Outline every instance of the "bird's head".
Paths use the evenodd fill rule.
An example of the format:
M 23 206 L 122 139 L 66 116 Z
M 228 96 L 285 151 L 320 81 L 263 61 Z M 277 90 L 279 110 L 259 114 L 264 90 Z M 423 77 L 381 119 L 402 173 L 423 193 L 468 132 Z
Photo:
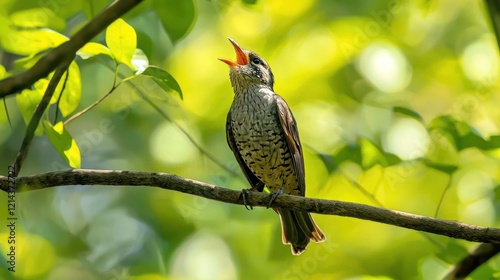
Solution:
M 237 91 L 237 88 L 248 88 L 254 86 L 268 86 L 272 91 L 274 82 L 274 76 L 269 66 L 265 60 L 252 51 L 242 49 L 232 38 L 228 38 L 235 50 L 237 57 L 236 62 L 220 58 L 219 59 L 230 66 L 230 77 L 233 88 Z

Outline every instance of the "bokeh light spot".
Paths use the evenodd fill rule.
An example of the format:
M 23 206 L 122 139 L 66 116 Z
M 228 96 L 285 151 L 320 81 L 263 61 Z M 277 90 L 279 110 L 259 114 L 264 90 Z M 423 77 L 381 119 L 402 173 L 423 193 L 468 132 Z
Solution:
M 386 151 L 393 153 L 401 158 L 401 159 L 406 160 L 416 159 L 425 155 L 428 149 L 429 143 L 429 136 L 424 126 L 419 122 L 413 119 L 407 118 L 403 118 L 395 121 L 388 130 L 383 142 L 383 145 Z
M 470 79 L 477 82 L 487 83 L 489 84 L 495 82 L 498 77 L 499 57 L 493 40 L 487 39 L 482 39 L 468 45 L 465 49 L 461 58 L 461 62 L 464 73 Z
M 407 60 L 403 54 L 398 48 L 391 44 L 383 42 L 375 42 L 367 47 L 360 56 L 358 66 L 359 70 L 364 77 L 380 90 L 390 93 L 398 92 L 404 89 L 409 84 L 412 75 L 410 66 Z
M 187 239 L 178 249 L 174 254 L 171 268 L 173 279 L 209 280 L 214 279 L 226 280 L 237 279 L 237 272 L 228 247 L 225 242 L 218 237 L 212 234 L 204 232 L 200 232 Z

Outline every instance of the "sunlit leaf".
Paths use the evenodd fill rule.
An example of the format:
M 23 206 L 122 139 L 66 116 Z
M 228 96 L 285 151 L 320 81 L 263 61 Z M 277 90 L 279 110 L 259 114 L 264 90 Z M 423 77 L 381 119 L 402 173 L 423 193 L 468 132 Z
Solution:
M 83 10 L 88 19 L 92 19 L 109 4 L 109 1 L 95 0 L 86 0 L 84 5 L 83 6 Z
M 0 29 L 0 44 L 1 48 L 11 53 L 24 56 L 28 56 L 48 49 L 56 47 L 69 39 L 61 34 L 49 29 L 16 29 L 10 26 L 8 26 Z
M 43 123 L 48 139 L 57 151 L 69 165 L 74 168 L 81 168 L 81 160 L 80 151 L 75 141 L 64 127 L 63 122 L 58 122 L 56 125 L 52 126 L 46 119 Z
M 160 68 L 154 66 L 150 66 L 140 74 L 151 78 L 159 86 L 166 92 L 172 93 L 173 92 L 179 94 L 180 98 L 183 98 L 182 92 L 180 87 L 176 80 L 166 71 Z
M 390 153 L 386 153 L 380 148 L 370 141 L 366 139 L 359 139 L 358 142 L 360 147 L 361 155 L 361 164 L 364 169 L 368 169 L 375 165 L 380 165 L 384 167 L 390 166 L 398 163 L 401 161 L 398 157 Z
M 153 0 L 154 11 L 158 14 L 165 29 L 169 37 L 173 43 L 177 42 L 181 38 L 185 36 L 191 29 L 195 22 L 196 16 L 196 10 L 193 0 L 185 0 L 181 1 L 173 0 Z
M 106 55 L 111 57 L 111 51 L 105 46 L 101 44 L 93 42 L 90 42 L 86 44 L 77 52 L 77 55 L 81 57 L 83 59 L 87 59 L 94 56 L 101 54 Z
M 5 97 L 1 99 L 0 106 L 0 131 L 1 129 L 1 125 L 6 121 L 11 124 L 10 118 L 9 117 L 9 113 L 6 105 L 6 101 Z M 3 79 L 6 73 L 6 71 L 3 65 L 0 64 L 0 79 Z M 0 141 L 2 141 L 2 135 L 0 135 Z
M 149 60 L 145 53 L 140 49 L 136 49 L 136 50 L 132 59 L 132 63 L 134 67 L 137 71 L 136 70 L 136 74 L 139 74 L 145 71 L 149 65 Z
M 50 29 L 63 31 L 66 25 L 64 20 L 56 15 L 53 11 L 46 7 L 40 7 L 38 8 L 27 9 L 12 13 L 10 16 L 10 20 L 12 25 L 17 28 L 35 29 L 36 28 L 50 28 Z
M 41 54 L 32 54 L 32 55 L 15 60 L 13 64 L 14 67 L 13 68 L 17 70 L 21 70 L 28 69 L 35 65 L 36 63 L 42 56 Z
M 136 49 L 137 41 L 137 37 L 134 29 L 122 19 L 118 19 L 110 25 L 106 30 L 106 43 L 110 50 L 114 58 L 117 63 L 122 63 L 128 66 L 129 68 L 134 69 L 134 68 L 131 62 Z
M 33 89 L 24 89 L 21 93 L 16 95 L 16 101 L 25 122 L 27 124 L 29 123 L 38 105 L 42 98 L 48 84 L 48 79 L 41 79 L 35 83 Z M 36 136 L 40 136 L 44 133 L 40 124 L 39 124 L 35 132 Z
M 70 65 L 67 71 L 60 80 L 52 98 L 49 104 L 56 104 L 59 99 L 58 107 L 64 117 L 65 117 L 72 113 L 78 106 L 80 102 L 81 97 L 81 93 L 82 87 L 79 67 L 74 60 Z M 64 89 L 61 98 L 59 98 L 64 85 Z

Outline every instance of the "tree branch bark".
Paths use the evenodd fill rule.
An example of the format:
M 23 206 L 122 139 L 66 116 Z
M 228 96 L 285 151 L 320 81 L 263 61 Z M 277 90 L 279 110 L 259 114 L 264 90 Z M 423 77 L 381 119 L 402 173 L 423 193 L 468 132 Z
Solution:
M 51 99 L 56 89 L 59 82 L 68 68 L 72 61 L 74 57 L 70 57 L 57 66 L 56 70 L 41 100 L 32 116 L 25 133 L 25 136 L 22 143 L 13 166 L 14 166 L 14 176 L 18 175 L 21 169 L 23 163 L 27 155 L 28 151 L 30 147 L 38 125 L 43 114 L 48 106 Z M 63 95 L 62 91 L 60 94 Z
M 64 60 L 75 55 L 77 51 L 81 48 L 93 38 L 101 32 L 109 25 L 141 2 L 143 0 L 117 0 L 101 13 L 89 22 L 68 41 L 51 50 L 45 55 L 32 67 L 28 70 L 17 75 L 14 75 L 0 81 L 0 98 L 19 92 L 24 89 L 29 87 L 40 79 L 45 77 L 50 73 Z
M 494 243 L 500 244 L 500 228 L 490 228 L 466 224 L 454 221 L 439 219 L 361 204 L 341 201 L 307 198 L 282 194 L 277 197 L 272 205 L 291 209 L 302 210 L 315 213 L 350 217 L 382 223 L 415 230 L 422 231 L 475 242 Z M 72 185 L 138 186 L 148 186 L 177 191 L 227 203 L 243 205 L 239 191 L 220 187 L 202 182 L 184 178 L 172 174 L 128 171 L 73 169 L 75 170 L 58 171 L 15 178 L 15 184 L 19 192 L 35 190 L 59 186 Z M 264 193 L 250 192 L 247 201 L 247 205 L 267 207 L 269 201 L 269 195 Z M 0 190 L 9 191 L 9 178 L 0 176 Z
M 500 244 L 495 244 L 483 243 L 478 246 L 459 262 L 457 263 L 443 280 L 462 280 L 467 278 L 467 276 L 480 266 L 489 260 L 494 256 L 500 252 Z

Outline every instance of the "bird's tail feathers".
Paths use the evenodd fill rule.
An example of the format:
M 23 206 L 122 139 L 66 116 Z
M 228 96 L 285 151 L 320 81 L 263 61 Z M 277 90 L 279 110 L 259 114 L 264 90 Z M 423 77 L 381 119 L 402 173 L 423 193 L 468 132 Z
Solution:
M 312 217 L 308 212 L 302 211 L 293 211 L 281 208 L 275 208 L 276 211 L 280 217 L 282 228 L 282 240 L 284 244 L 291 244 L 292 253 L 295 255 L 299 255 L 304 251 L 311 240 L 315 242 L 322 242 L 326 240 L 326 238 L 324 234 L 314 221 Z

